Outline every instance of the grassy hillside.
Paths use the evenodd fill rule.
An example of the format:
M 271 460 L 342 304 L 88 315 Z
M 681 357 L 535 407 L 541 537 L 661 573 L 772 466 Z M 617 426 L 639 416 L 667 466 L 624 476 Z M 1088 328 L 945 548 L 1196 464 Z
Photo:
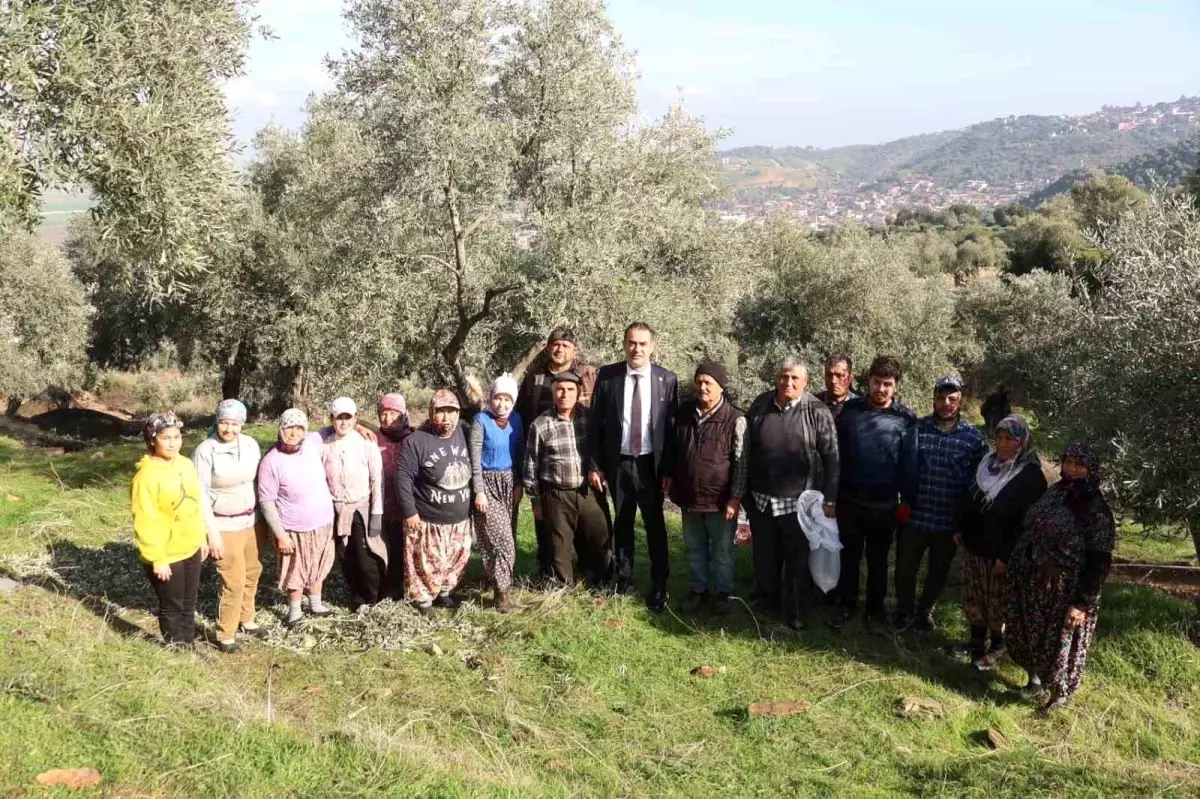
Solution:
M 273 626 L 273 639 L 228 658 L 203 645 L 195 655 L 170 654 L 153 642 L 152 596 L 130 542 L 127 482 L 142 447 L 133 443 L 53 457 L 0 441 L 0 566 L 33 582 L 0 595 L 0 749 L 0 790 L 12 795 L 32 790 L 36 774 L 55 767 L 95 767 L 111 795 L 164 796 L 378 795 L 409 796 L 1033 796 L 1196 795 L 1200 790 L 1200 652 L 1188 639 L 1189 605 L 1146 588 L 1108 584 L 1091 665 L 1071 711 L 1042 718 L 1014 694 L 1021 677 L 1011 665 L 985 675 L 940 654 L 946 636 L 871 635 L 852 624 L 840 637 L 817 625 L 799 639 L 742 611 L 726 620 L 649 616 L 638 600 L 581 593 L 519 593 L 520 612 L 504 617 L 470 606 L 428 625 L 406 608 L 384 605 L 359 618 L 342 613 L 293 634 L 281 631 L 270 563 L 260 595 L 260 621 Z M 805 713 L 784 717 L 751 716 L 748 702 L 781 700 L 811 702 Z M 948 601 L 937 610 L 949 639 L 965 634 L 960 611 Z M 676 524 L 672 531 L 674 595 L 685 590 L 685 567 Z M 202 613 L 211 620 L 217 578 L 209 566 L 202 581 Z M 905 697 L 934 701 L 929 718 L 897 713 Z M 530 570 L 531 532 L 523 518 L 520 569 Z M 998 751 L 981 743 L 989 727 L 1004 736 Z M 749 582 L 748 552 L 738 551 L 741 585 Z M 700 664 L 714 668 L 709 678 L 689 675 Z M 340 579 L 326 593 L 339 603 Z
M 1200 169 L 1200 133 L 1177 143 L 1135 156 L 1104 168 L 1103 172 L 1124 176 L 1140 187 L 1148 188 L 1155 180 L 1172 187 L 1183 184 L 1187 177 Z M 1089 170 L 1073 170 L 1029 197 L 1025 202 L 1035 207 L 1051 197 L 1068 191 L 1078 182 L 1088 178 Z

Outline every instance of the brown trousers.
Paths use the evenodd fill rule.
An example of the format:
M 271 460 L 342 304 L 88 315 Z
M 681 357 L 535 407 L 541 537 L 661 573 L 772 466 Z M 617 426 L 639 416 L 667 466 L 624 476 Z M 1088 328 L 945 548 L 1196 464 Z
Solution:
M 612 553 L 612 530 L 606 502 L 597 493 L 587 486 L 572 490 L 565 490 L 544 485 L 540 487 L 543 518 L 549 527 L 554 577 L 567 584 L 574 582 L 575 572 L 572 561 L 572 546 L 576 550 L 579 560 L 579 571 L 587 576 L 589 583 L 593 585 L 607 580 L 611 575 Z
M 255 613 L 255 597 L 258 583 L 262 570 L 255 527 L 251 526 L 239 531 L 222 533 L 223 558 L 214 562 L 222 581 L 218 602 L 218 617 L 217 621 L 218 641 L 234 641 L 240 623 L 253 621 Z

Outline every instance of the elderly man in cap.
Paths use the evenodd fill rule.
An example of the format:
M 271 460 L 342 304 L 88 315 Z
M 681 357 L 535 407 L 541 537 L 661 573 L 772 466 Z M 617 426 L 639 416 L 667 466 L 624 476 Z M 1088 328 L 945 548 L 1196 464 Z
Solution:
M 746 439 L 749 497 L 746 507 L 751 525 L 757 606 L 761 611 L 781 612 L 785 623 L 795 631 L 803 630 L 813 597 L 813 585 L 808 562 L 810 549 L 798 519 L 799 496 L 806 490 L 818 490 L 824 495 L 826 515 L 833 516 L 839 481 L 839 449 L 833 417 L 827 407 L 807 391 L 808 365 L 798 357 L 787 357 L 776 367 L 775 390 L 761 394 L 748 409 Z
M 724 396 L 727 377 L 724 364 L 710 360 L 699 365 L 694 374 L 696 400 L 681 403 L 676 420 L 674 447 L 674 470 L 670 485 L 670 499 L 682 509 L 682 529 L 690 560 L 690 593 L 680 605 L 685 613 L 695 613 L 709 597 L 711 565 L 711 587 L 715 592 L 713 611 L 723 615 L 730 610 L 730 596 L 733 590 L 733 542 L 742 496 L 745 491 L 747 475 L 744 444 L 747 419 Z
M 563 370 L 552 377 L 553 408 L 544 412 L 533 421 L 525 447 L 523 481 L 532 503 L 535 519 L 545 524 L 549 534 L 553 578 L 569 585 L 576 578 L 571 556 L 572 542 L 578 552 L 580 572 L 589 571 L 589 581 L 594 585 L 608 579 L 611 568 L 611 538 L 606 499 L 588 483 L 584 457 L 587 450 L 587 408 L 577 403 L 582 379 L 571 370 Z
M 932 608 L 946 583 L 955 552 L 953 536 L 958 530 L 959 512 L 974 480 L 977 468 L 988 449 L 984 436 L 972 425 L 961 418 L 963 384 L 957 376 L 944 376 L 936 382 L 934 390 L 934 413 L 916 422 L 917 474 L 910 476 L 910 516 L 899 536 L 895 584 L 897 603 L 893 624 L 901 629 L 911 623 L 914 632 L 931 632 L 934 628 Z M 927 549 L 929 553 L 929 564 L 919 603 L 913 617 L 918 569 Z
M 527 439 L 533 421 L 545 412 L 554 408 L 552 384 L 555 375 L 568 371 L 575 373 L 580 378 L 577 404 L 590 407 L 596 379 L 596 369 L 582 362 L 574 333 L 566 327 L 557 327 L 549 334 L 544 352 L 526 372 L 520 386 L 513 412 L 519 416 L 524 427 L 522 433 L 523 439 Z M 554 575 L 554 562 L 548 524 L 544 521 L 535 519 L 534 523 L 537 543 L 537 557 L 541 576 L 549 577 Z M 513 512 L 513 531 L 517 530 L 517 511 Z

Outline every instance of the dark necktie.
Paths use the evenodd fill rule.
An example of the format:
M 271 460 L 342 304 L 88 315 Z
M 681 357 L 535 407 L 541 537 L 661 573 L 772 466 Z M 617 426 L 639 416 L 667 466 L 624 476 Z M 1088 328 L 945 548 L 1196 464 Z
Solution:
M 629 448 L 631 456 L 636 457 L 642 455 L 642 403 L 640 397 L 640 374 L 633 373 L 633 386 L 630 415 L 630 435 Z

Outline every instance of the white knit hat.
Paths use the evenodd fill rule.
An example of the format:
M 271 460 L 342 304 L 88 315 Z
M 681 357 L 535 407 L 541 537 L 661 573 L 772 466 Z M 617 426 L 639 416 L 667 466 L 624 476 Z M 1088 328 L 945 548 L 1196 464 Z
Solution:
M 515 402 L 518 392 L 518 386 L 514 377 L 510 374 L 506 372 L 496 378 L 491 387 L 489 393 L 489 399 L 499 394 L 506 394 Z

